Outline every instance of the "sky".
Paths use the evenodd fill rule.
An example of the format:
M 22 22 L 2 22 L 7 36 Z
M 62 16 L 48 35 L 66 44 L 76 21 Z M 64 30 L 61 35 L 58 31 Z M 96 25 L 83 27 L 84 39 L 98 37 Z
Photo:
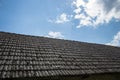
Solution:
M 16 33 L 29 35 L 42 36 L 54 38 L 72 40 L 85 42 L 101 44 L 109 45 L 114 46 L 120 46 L 120 0 L 0 0 L 0 31 Z

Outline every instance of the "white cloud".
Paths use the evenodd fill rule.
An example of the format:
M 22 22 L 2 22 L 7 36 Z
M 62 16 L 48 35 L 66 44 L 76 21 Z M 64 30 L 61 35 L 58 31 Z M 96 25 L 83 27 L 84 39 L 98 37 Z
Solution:
M 61 39 L 65 37 L 60 33 L 62 32 L 55 32 L 51 31 L 49 32 L 47 37 L 56 38 Z
M 71 17 L 72 16 L 65 14 L 67 13 L 62 13 L 61 15 L 57 16 L 58 17 L 54 20 L 48 20 L 48 22 L 60 24 L 61 23 L 69 22 Z
M 109 43 L 107 43 L 107 45 L 118 46 L 120 46 L 120 30 L 114 37 L 112 41 Z
M 80 22 L 78 26 L 76 27 L 78 28 L 82 26 L 90 26 L 88 25 L 95 27 L 100 24 L 109 23 L 113 18 L 117 20 L 117 21 L 120 20 L 120 0 L 74 0 L 72 4 L 76 7 L 73 11 L 75 13 L 74 18 L 74 19 L 78 19 Z
M 73 5 L 74 3 L 78 9 L 80 6 L 84 6 L 86 4 L 85 1 L 81 0 L 75 0 L 77 1 L 73 1 Z
M 58 16 L 55 22 L 56 23 L 61 23 L 68 22 L 69 21 L 68 16 L 67 14 L 63 13 L 59 16 Z
M 73 11 L 74 12 L 77 14 L 79 14 L 81 12 L 81 8 L 78 8 Z

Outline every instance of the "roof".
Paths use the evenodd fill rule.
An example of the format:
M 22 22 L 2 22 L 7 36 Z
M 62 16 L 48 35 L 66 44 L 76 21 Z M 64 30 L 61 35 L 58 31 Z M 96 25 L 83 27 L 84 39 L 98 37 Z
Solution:
M 0 78 L 11 78 L 30 77 L 42 77 L 64 75 L 79 75 L 90 74 L 103 73 L 107 73 L 120 72 L 120 47 L 115 47 L 97 44 L 93 44 L 89 43 L 74 41 L 58 39 L 47 38 L 43 37 L 34 36 L 24 35 L 12 33 L 0 32 Z

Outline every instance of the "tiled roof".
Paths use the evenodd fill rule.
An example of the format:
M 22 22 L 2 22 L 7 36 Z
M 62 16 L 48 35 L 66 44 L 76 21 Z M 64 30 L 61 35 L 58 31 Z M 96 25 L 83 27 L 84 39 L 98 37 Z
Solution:
M 73 41 L 56 39 L 41 37 L 36 36 L 32 36 L 16 34 L 12 33 L 0 32 L 0 78 L 10 78 L 29 77 L 39 77 L 65 75 L 79 75 L 90 74 L 103 73 L 107 73 L 120 72 L 120 48 L 118 47 L 114 47 L 96 44 L 92 44 L 88 43 Z

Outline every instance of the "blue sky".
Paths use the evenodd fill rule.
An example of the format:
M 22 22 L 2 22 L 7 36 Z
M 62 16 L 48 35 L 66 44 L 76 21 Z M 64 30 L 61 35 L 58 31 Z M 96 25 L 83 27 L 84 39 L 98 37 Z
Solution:
M 120 46 L 120 0 L 0 0 L 0 31 L 10 32 L 24 34 L 31 35 L 44 36 L 48 37 L 72 40 L 75 40 L 85 42 L 93 43 L 106 44 L 116 46 Z

